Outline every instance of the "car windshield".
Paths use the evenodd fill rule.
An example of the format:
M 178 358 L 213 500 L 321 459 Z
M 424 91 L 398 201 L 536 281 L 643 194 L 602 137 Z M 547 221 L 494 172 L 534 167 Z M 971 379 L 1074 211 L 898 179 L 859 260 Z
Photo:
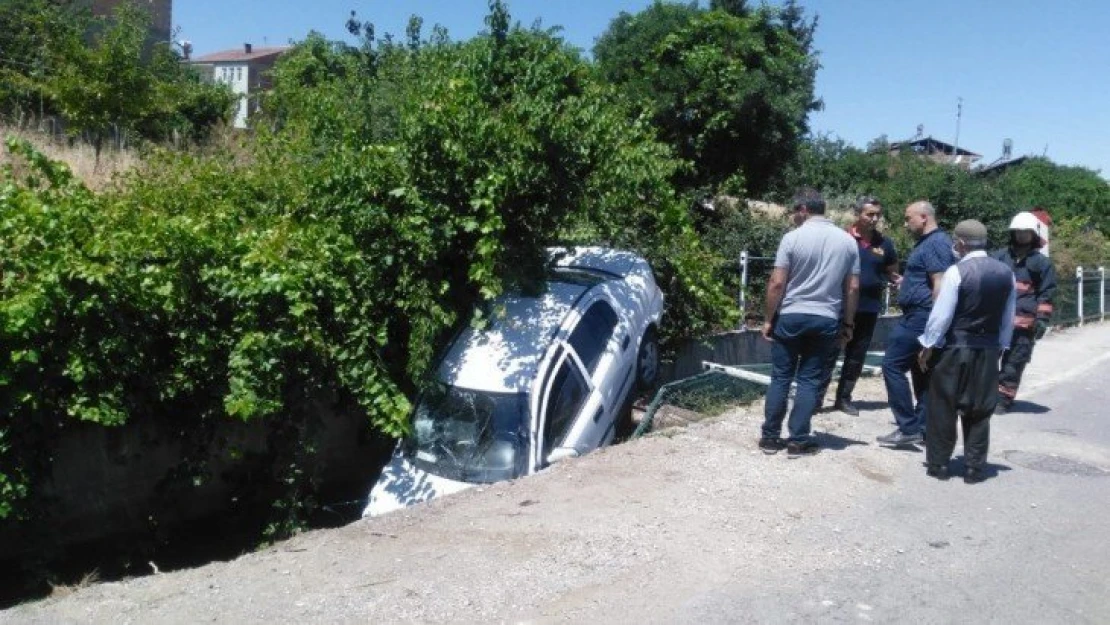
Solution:
M 406 455 L 417 467 L 439 476 L 459 481 L 487 483 L 519 477 L 525 473 L 528 455 L 528 418 L 527 397 L 525 393 L 493 393 L 437 384 L 423 394 L 414 413 L 413 433 L 406 442 Z

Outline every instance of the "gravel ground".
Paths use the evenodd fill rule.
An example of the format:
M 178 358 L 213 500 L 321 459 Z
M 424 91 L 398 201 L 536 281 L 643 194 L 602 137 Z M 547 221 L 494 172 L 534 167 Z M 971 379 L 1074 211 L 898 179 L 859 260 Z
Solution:
M 1107 534 L 1103 520 L 1110 505 L 1110 479 L 1097 479 L 1110 464 L 1107 444 L 1057 434 L 1021 417 L 995 427 L 996 462 L 1004 449 L 1053 450 L 1088 463 L 1094 477 L 1050 475 L 1000 463 L 997 478 L 974 486 L 925 478 L 920 449 L 890 450 L 874 445 L 874 437 L 892 429 L 880 378 L 867 378 L 857 388 L 856 399 L 864 411 L 858 418 L 826 411 L 813 419 L 823 453 L 801 459 L 764 455 L 755 447 L 763 406 L 759 403 L 565 462 L 531 478 L 471 490 L 399 512 L 336 529 L 312 532 L 234 561 L 78 589 L 72 593 L 0 612 L 0 623 L 299 622 L 764 622 L 769 621 L 1110 622 Z M 1102 328 L 1058 340 L 1059 359 L 1088 369 L 1110 349 L 1110 329 Z M 1046 392 L 1063 378 L 1046 355 L 1040 388 Z M 1110 395 L 1103 384 L 1087 382 L 1104 406 Z

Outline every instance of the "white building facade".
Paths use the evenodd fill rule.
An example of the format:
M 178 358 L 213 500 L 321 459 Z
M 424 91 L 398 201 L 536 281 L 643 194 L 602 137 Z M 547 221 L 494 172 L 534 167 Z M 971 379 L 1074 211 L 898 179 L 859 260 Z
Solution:
M 269 71 L 280 56 L 290 48 L 284 47 L 274 47 L 256 48 L 246 43 L 243 48 L 223 51 L 202 56 L 191 62 L 200 68 L 203 74 L 212 80 L 229 86 L 239 99 L 233 122 L 235 128 L 245 129 L 249 127 L 251 115 L 258 110 L 258 95 L 271 87 Z

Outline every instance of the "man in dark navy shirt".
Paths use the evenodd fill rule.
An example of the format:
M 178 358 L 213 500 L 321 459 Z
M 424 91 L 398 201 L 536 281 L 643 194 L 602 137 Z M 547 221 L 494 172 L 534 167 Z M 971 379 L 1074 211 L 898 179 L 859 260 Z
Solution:
M 855 221 L 847 230 L 857 243 L 860 267 L 858 306 L 854 317 L 852 338 L 844 347 L 844 359 L 836 390 L 834 408 L 852 416 L 858 415 L 859 411 L 851 400 L 852 393 L 861 374 L 881 308 L 883 289 L 888 282 L 895 283 L 901 278 L 897 273 L 898 257 L 892 241 L 876 229 L 882 215 L 882 204 L 873 197 L 864 195 L 858 197 L 853 206 Z M 824 397 L 830 382 L 840 350 L 831 352 L 820 396 Z
M 928 373 L 920 369 L 917 362 L 919 347 L 918 338 L 923 332 L 945 272 L 956 260 L 952 239 L 937 225 L 934 207 L 928 201 L 917 201 L 906 207 L 904 224 L 917 240 L 908 258 L 899 290 L 898 303 L 903 316 L 888 338 L 882 368 L 889 404 L 899 427 L 891 433 L 877 438 L 881 444 L 896 446 L 922 442 L 925 423 L 925 394 L 928 387 Z M 913 395 L 906 377 L 907 372 L 912 373 Z

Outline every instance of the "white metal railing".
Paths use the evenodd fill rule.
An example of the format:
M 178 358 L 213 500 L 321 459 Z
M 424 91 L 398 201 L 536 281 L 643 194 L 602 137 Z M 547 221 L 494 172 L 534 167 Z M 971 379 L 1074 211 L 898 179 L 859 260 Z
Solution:
M 1106 290 L 1105 269 L 1102 265 L 1088 273 L 1083 267 L 1077 267 L 1075 272 L 1076 286 L 1077 318 L 1078 325 L 1082 326 L 1086 320 L 1097 317 L 1100 321 L 1105 319 L 1106 311 Z M 1098 291 L 1098 312 L 1087 314 L 1084 303 L 1086 288 L 1097 285 Z
M 746 249 L 739 254 L 739 269 L 741 278 L 738 297 L 738 303 L 740 312 L 741 324 L 741 328 L 743 328 L 748 310 L 748 286 L 750 278 L 750 269 L 753 261 L 773 261 L 775 257 L 751 256 Z M 891 288 L 887 285 L 883 289 L 882 308 L 879 315 L 887 315 L 890 309 Z
M 1075 272 L 1074 291 L 1068 281 L 1060 280 L 1056 301 L 1057 314 L 1053 319 L 1053 325 L 1082 325 L 1087 321 L 1106 319 L 1106 278 L 1104 265 L 1093 269 L 1077 268 Z M 773 257 L 752 256 L 744 249 L 739 256 L 740 284 L 738 298 L 742 328 L 750 305 L 748 291 L 752 273 L 752 262 L 773 261 Z M 891 288 L 884 287 L 882 315 L 888 314 L 890 310 Z M 1099 310 L 1094 311 L 1093 289 L 1098 289 L 1097 305 Z M 1070 302 L 1073 291 L 1075 295 L 1074 309 Z M 1085 297 L 1090 297 L 1092 301 L 1085 302 Z M 1075 316 L 1070 316 L 1072 309 Z

